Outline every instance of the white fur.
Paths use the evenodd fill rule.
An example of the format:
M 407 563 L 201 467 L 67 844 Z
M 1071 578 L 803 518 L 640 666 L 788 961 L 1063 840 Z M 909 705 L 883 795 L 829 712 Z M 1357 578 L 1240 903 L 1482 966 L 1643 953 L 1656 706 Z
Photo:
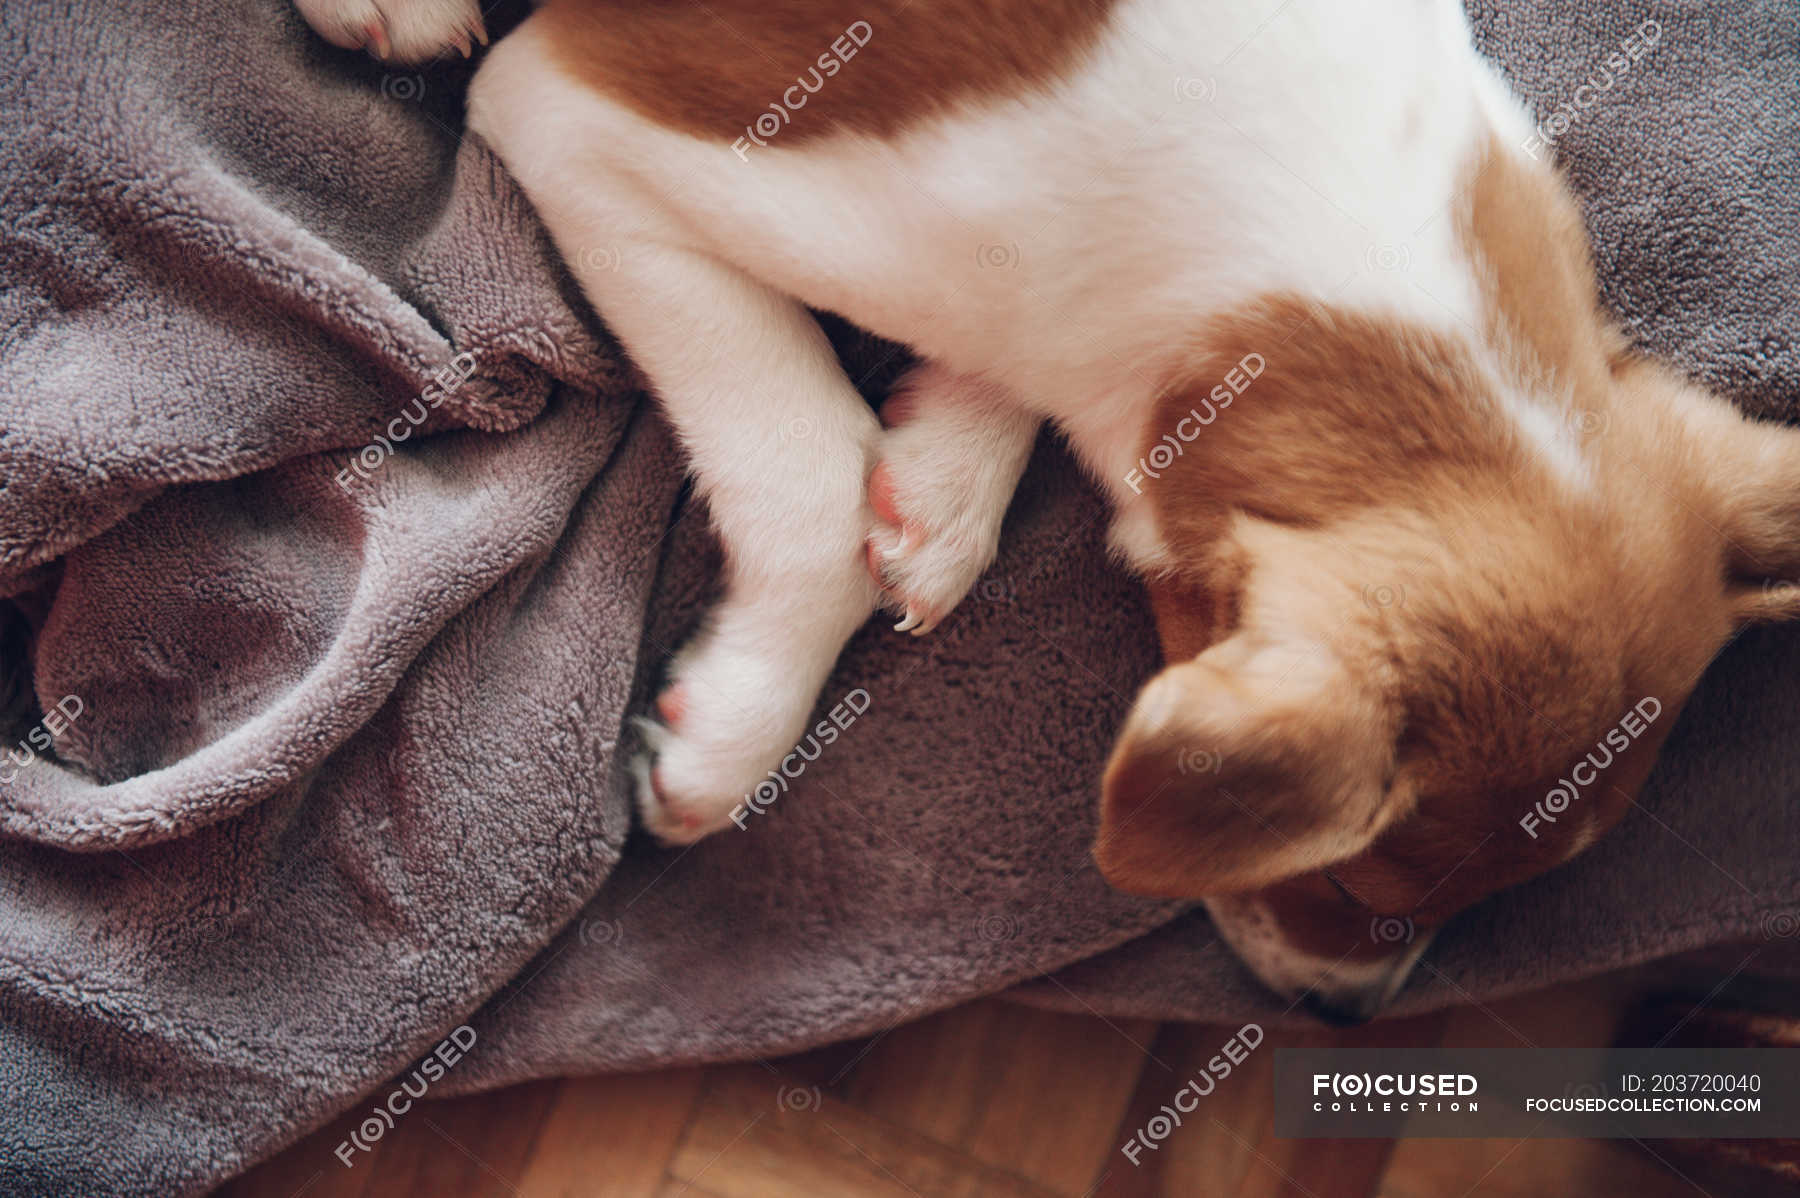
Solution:
M 331 43 L 348 49 L 365 48 L 378 57 L 398 62 L 415 63 L 447 53 L 454 48 L 467 57 L 475 43 L 487 43 L 481 7 L 473 0 L 295 0 L 298 11 L 319 34 Z
M 869 530 L 906 596 L 948 610 L 986 565 L 1038 418 L 1054 420 L 1119 508 L 1113 541 L 1140 570 L 1162 566 L 1166 554 L 1146 504 L 1125 481 L 1142 450 L 1152 404 L 1181 369 L 1205 320 L 1261 293 L 1280 291 L 1406 318 L 1459 336 L 1481 324 L 1478 276 L 1456 240 L 1455 189 L 1487 133 L 1522 136 L 1528 123 L 1472 50 L 1457 0 L 1295 0 L 1271 6 L 1185 0 L 1123 0 L 1090 57 L 1069 77 L 1027 97 L 971 103 L 886 141 L 844 133 L 737 148 L 667 129 L 560 73 L 534 18 L 494 48 L 471 88 L 470 122 L 521 180 L 584 289 L 649 377 L 685 445 L 731 561 L 728 596 L 675 668 L 690 705 L 677 730 L 657 732 L 659 788 L 643 787 L 647 818 L 666 839 L 690 839 L 714 828 L 797 736 L 837 651 L 878 600 L 861 562 Z M 917 350 L 931 362 L 932 401 L 886 444 L 801 303 L 832 310 Z M 863 486 L 879 455 L 889 461 L 909 511 L 935 539 L 901 548 L 864 507 Z M 1508 409 L 1569 472 L 1566 446 L 1529 395 Z M 1277 369 L 1281 345 L 1257 349 Z
M 895 396 L 912 405 L 907 419 L 881 440 L 882 469 L 890 473 L 904 523 L 902 529 L 879 528 L 871 538 L 881 560 L 884 578 L 905 600 L 908 616 L 896 629 L 926 634 L 960 601 L 997 552 L 1002 519 L 1028 458 L 1040 421 L 1008 391 L 970 375 L 958 375 L 932 361 L 912 369 L 895 389 Z
M 1092 60 L 1048 95 L 984 104 L 926 123 L 888 142 L 846 135 L 737 151 L 656 126 L 610 98 L 555 77 L 530 22 L 495 50 L 473 88 L 471 118 L 541 204 L 560 189 L 579 193 L 580 217 L 570 216 L 577 249 L 650 238 L 709 254 L 809 304 L 838 312 L 959 371 L 995 380 L 1059 426 L 1121 503 L 1133 498 L 1121 482 L 1139 453 L 1151 402 L 1182 361 L 1199 321 L 1259 292 L 1286 291 L 1397 313 L 1436 328 L 1474 327 L 1480 320 L 1475 276 L 1456 242 L 1453 208 L 1458 178 L 1500 103 L 1451 0 L 1366 5 L 1294 0 L 1262 28 L 1235 4 L 1126 0 Z

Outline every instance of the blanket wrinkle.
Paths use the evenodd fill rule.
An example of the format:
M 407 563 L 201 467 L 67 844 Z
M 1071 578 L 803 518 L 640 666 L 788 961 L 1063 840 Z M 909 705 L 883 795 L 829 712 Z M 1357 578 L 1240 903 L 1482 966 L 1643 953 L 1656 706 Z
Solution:
M 860 689 L 870 705 L 764 813 L 683 853 L 662 851 L 631 830 L 629 724 L 718 589 L 720 558 L 672 437 L 495 156 L 459 129 L 469 63 L 398 69 L 320 43 L 284 0 L 9 0 L 0 24 L 0 747 L 49 729 L 52 748 L 0 779 L 0 1197 L 199 1194 L 382 1089 L 464 1022 L 477 1038 L 431 1092 L 462 1093 L 558 1074 L 756 1058 L 866 1033 L 1005 987 L 1022 1001 L 1149 1018 L 1281 1018 L 1195 909 L 1113 893 L 1089 863 L 1097 779 L 1127 699 L 1159 664 L 1144 594 L 1107 559 L 1102 502 L 1051 436 L 1038 446 L 986 582 L 925 642 L 872 625 L 856 635 L 821 695 L 821 709 Z M 1797 416 L 1800 194 L 1800 13 L 1747 0 L 1596 12 L 1571 0 L 1470 0 L 1479 43 L 1546 118 L 1566 109 L 1554 148 L 1585 205 L 1608 303 L 1633 338 L 1765 417 Z M 1414 1012 L 1748 938 L 1773 962 L 1770 916 L 1795 909 L 1800 636 L 1765 629 L 1742 637 L 1701 682 L 1635 815 L 1573 865 L 1480 905 L 1443 932 L 1400 1006 Z M 821 314 L 850 376 L 874 402 L 909 361 L 904 351 Z M 1646 19 L 1661 29 L 1650 55 L 1573 110 L 1574 90 Z M 501 36 L 527 5 L 504 0 L 488 23 Z M 474 370 L 450 388 L 440 372 L 462 359 Z

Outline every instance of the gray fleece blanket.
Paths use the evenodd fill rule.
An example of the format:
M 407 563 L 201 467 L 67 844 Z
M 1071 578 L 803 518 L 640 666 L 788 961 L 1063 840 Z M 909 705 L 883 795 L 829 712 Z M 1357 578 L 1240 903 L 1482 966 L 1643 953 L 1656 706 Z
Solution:
M 670 437 L 488 149 L 459 135 L 465 65 L 395 70 L 320 43 L 281 0 L 8 0 L 0 12 L 0 770 L 0 1195 L 163 1195 L 203 1190 L 350 1106 L 466 1024 L 434 1070 L 445 1095 L 555 1074 L 763 1056 L 861 1034 L 1011 985 L 1030 1001 L 1156 1017 L 1265 1018 L 1274 1010 L 1191 910 L 1111 894 L 1088 863 L 1096 781 L 1114 727 L 1158 656 L 1141 592 L 1105 561 L 1097 497 L 1047 438 L 1011 512 L 1001 559 L 952 620 L 923 642 L 872 625 L 852 643 L 820 703 L 854 717 L 768 812 L 685 852 L 662 851 L 630 830 L 627 721 L 705 605 L 719 562 Z M 1472 4 L 1482 43 L 1537 106 L 1588 207 L 1610 302 L 1634 335 L 1760 414 L 1790 418 L 1800 397 L 1800 16 L 1783 3 L 1668 0 L 1598 14 L 1576 0 Z M 1800 820 L 1800 636 L 1769 631 L 1742 638 L 1713 669 L 1674 736 L 1641 810 L 1577 865 L 1473 909 L 1443 936 L 1402 1007 L 1460 1002 L 1700 946 L 1791 931 Z M 848 367 L 873 399 L 902 363 L 895 349 L 834 325 Z M 1655 44 L 1598 88 L 1609 55 L 1650 20 Z

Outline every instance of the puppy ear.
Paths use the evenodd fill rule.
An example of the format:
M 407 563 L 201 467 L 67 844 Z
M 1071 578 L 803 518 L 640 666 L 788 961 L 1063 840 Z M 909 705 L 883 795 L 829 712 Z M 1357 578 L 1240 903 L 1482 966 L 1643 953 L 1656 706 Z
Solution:
M 1373 679 L 1352 677 L 1339 658 L 1322 645 L 1256 646 L 1242 632 L 1190 661 L 1167 668 L 1144 688 L 1125 724 L 1106 770 L 1094 857 L 1111 885 L 1133 894 L 1193 898 L 1253 890 L 1330 865 L 1360 852 L 1400 813 L 1388 785 L 1394 766 L 1398 716 L 1375 690 Z
M 1726 560 L 1733 579 L 1749 582 L 1778 578 L 1800 586 L 1800 431 L 1786 426 L 1747 420 L 1733 411 L 1734 424 L 1724 427 L 1706 455 L 1706 467 L 1721 509 L 1720 528 L 1726 539 Z
M 1676 422 L 1680 467 L 1698 487 L 1708 519 L 1723 538 L 1729 602 L 1740 622 L 1800 618 L 1800 430 L 1780 424 L 1747 419 L 1734 405 L 1690 383 L 1664 367 L 1645 360 L 1631 360 L 1616 366 L 1616 383 L 1625 393 L 1625 402 L 1640 409 L 1647 403 L 1661 406 Z

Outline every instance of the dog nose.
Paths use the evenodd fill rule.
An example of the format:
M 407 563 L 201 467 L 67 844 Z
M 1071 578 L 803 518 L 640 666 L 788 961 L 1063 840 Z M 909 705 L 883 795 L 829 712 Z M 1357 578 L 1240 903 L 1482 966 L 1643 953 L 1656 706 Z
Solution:
M 1334 1027 L 1354 1027 L 1367 1023 L 1376 1012 L 1377 1004 L 1369 1002 L 1361 996 L 1333 996 L 1322 994 L 1315 990 L 1309 990 L 1301 997 L 1301 1005 L 1311 1014 L 1323 1022 Z

